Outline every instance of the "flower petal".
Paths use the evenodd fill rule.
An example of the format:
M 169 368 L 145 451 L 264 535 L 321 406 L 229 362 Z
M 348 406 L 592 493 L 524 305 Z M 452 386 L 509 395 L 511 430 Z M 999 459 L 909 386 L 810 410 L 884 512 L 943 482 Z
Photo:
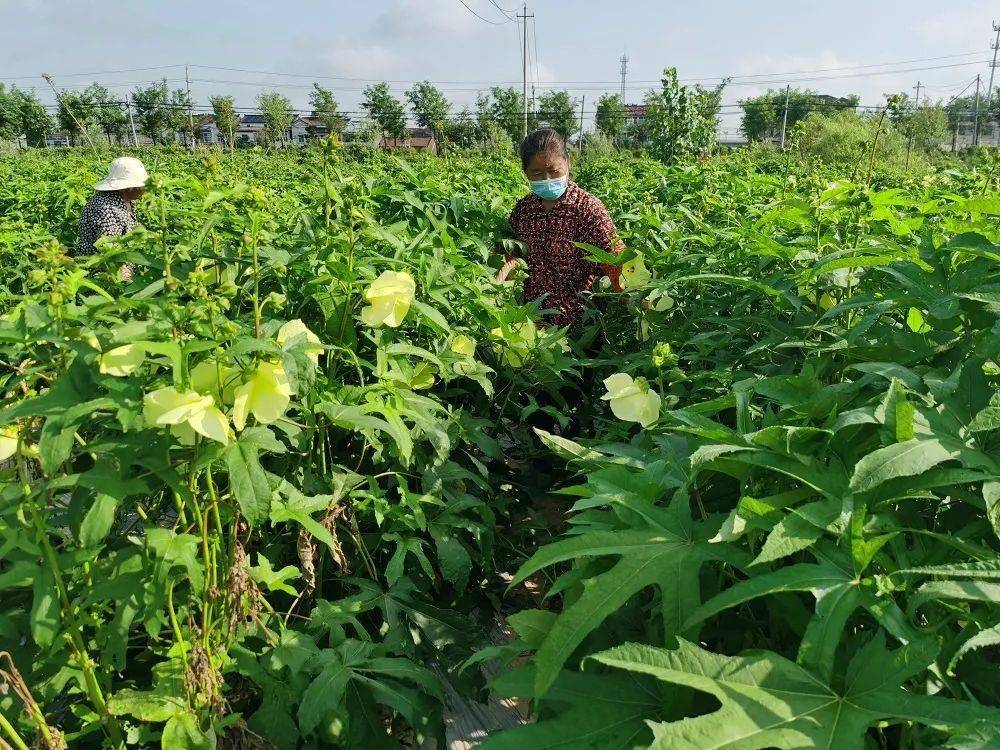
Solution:
M 16 429 L 8 427 L 0 429 L 0 461 L 5 461 L 16 454 L 18 443 L 18 435 Z
M 128 344 L 113 349 L 101 355 L 99 359 L 100 373 L 120 377 L 129 376 L 144 362 L 146 355 L 145 351 L 140 345 Z
M 209 406 L 201 412 L 189 419 L 187 424 L 201 435 L 226 445 L 230 436 L 229 423 L 224 413 L 214 406 Z

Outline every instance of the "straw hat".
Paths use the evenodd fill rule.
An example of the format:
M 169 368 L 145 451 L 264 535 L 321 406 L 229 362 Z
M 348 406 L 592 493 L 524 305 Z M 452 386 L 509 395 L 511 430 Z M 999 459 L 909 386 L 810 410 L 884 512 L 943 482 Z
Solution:
M 148 175 L 143 164 L 139 159 L 125 156 L 117 158 L 111 162 L 106 178 L 95 185 L 94 189 L 98 191 L 114 191 L 145 186 L 148 179 Z

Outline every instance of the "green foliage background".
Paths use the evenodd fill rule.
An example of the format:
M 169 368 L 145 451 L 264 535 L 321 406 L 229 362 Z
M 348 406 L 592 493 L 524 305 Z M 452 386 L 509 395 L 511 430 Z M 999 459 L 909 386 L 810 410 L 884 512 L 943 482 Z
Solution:
M 648 160 L 585 162 L 574 177 L 606 202 L 630 250 L 642 253 L 653 278 L 618 301 L 599 288 L 580 343 L 546 330 L 524 358 L 508 357 L 512 332 L 538 313 L 518 303 L 518 282 L 493 282 L 508 211 L 525 189 L 517 164 L 507 157 L 402 160 L 376 154 L 356 163 L 330 145 L 297 153 L 194 154 L 166 149 L 140 153 L 155 181 L 139 206 L 143 228 L 82 260 L 65 257 L 79 211 L 106 160 L 79 153 L 36 153 L 0 159 L 0 385 L 0 425 L 17 430 L 19 454 L 0 471 L 0 652 L 0 679 L 16 688 L 0 698 L 0 737 L 43 747 L 397 747 L 444 739 L 442 675 L 464 694 L 486 696 L 479 662 L 499 663 L 494 692 L 532 700 L 533 723 L 489 737 L 487 748 L 990 748 L 998 743 L 1000 436 L 1000 196 L 996 158 L 911 179 L 874 170 L 871 183 L 838 167 L 807 167 L 788 156 L 762 150 L 668 167 Z M 142 394 L 171 383 L 184 385 L 202 361 L 222 362 L 245 379 L 261 359 L 283 364 L 294 394 L 285 419 L 246 428 L 227 446 L 205 440 L 189 446 L 142 419 Z M 661 418 L 645 430 L 616 420 L 600 400 L 602 379 L 615 371 L 643 377 L 664 397 Z M 367 286 L 385 270 L 406 271 L 417 281 L 415 300 L 399 329 L 365 327 L 358 319 Z M 125 378 L 100 372 L 100 352 L 135 341 L 148 347 L 146 362 Z M 325 345 L 319 368 L 311 364 L 306 340 L 276 341 L 279 326 L 301 318 Z M 484 647 L 498 612 L 518 636 L 511 645 Z M 562 529 L 543 522 L 537 508 L 557 501 L 566 513 Z M 472 359 L 451 350 L 458 334 L 478 342 Z M 133 281 L 117 280 L 124 261 L 137 264 Z

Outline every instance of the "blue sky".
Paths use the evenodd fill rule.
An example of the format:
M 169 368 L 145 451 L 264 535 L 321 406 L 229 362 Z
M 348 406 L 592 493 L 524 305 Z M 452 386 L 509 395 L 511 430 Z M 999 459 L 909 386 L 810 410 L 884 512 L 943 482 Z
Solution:
M 521 67 L 517 23 L 494 25 L 478 19 L 457 0 L 297 0 L 292 2 L 153 0 L 0 0 L 0 81 L 43 89 L 40 72 L 52 72 L 62 87 L 82 87 L 95 78 L 122 95 L 133 86 L 166 76 L 172 87 L 184 86 L 184 63 L 190 63 L 195 101 L 206 106 L 209 94 L 231 93 L 239 106 L 251 106 L 260 90 L 282 90 L 297 107 L 306 107 L 311 76 L 334 89 L 343 109 L 357 111 L 361 90 L 369 81 L 388 79 L 400 93 L 414 80 L 436 81 L 458 105 L 474 101 L 476 91 L 495 83 L 520 83 Z M 536 0 L 528 4 L 535 17 L 537 57 L 530 69 L 538 90 L 564 88 L 592 103 L 605 89 L 617 90 L 619 56 L 626 50 L 630 59 L 627 100 L 639 101 L 667 64 L 677 66 L 683 79 L 774 74 L 771 79 L 737 79 L 724 96 L 727 103 L 788 81 L 832 94 L 858 93 L 866 104 L 880 103 L 884 92 L 911 89 L 920 79 L 932 100 L 953 95 L 988 67 L 980 62 L 990 56 L 992 10 L 1000 22 L 1000 5 L 979 0 L 928 1 L 840 0 L 836 2 L 770 1 L 658 2 L 654 0 Z M 488 0 L 464 0 L 490 22 L 504 22 L 505 16 Z M 175 67 L 89 76 L 69 74 L 174 65 Z M 730 109 L 723 119 L 723 129 L 736 129 L 738 114 Z M 198 66 L 280 72 L 295 75 L 275 76 Z M 921 60 L 882 68 L 846 67 Z M 512 0 L 496 0 L 502 8 L 513 9 Z M 788 73 L 829 69 L 839 70 L 798 75 Z

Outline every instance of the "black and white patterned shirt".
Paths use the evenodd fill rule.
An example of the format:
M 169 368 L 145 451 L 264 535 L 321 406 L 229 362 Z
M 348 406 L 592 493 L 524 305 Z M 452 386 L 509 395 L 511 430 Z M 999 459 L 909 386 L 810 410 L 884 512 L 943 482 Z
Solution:
M 102 236 L 122 236 L 136 227 L 137 221 L 133 204 L 123 199 L 120 193 L 115 191 L 97 191 L 90 198 L 82 211 L 78 227 L 77 255 L 91 255 L 95 253 L 94 243 Z

